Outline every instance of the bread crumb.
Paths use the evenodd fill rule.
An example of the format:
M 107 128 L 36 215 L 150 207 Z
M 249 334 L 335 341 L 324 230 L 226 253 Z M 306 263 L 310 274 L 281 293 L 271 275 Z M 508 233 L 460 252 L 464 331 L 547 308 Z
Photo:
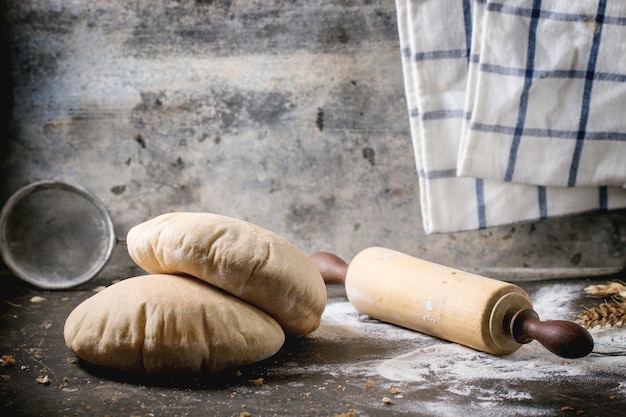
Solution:
M 345 413 L 335 414 L 334 413 L 334 417 L 356 417 L 357 415 L 355 411 L 353 410 L 351 410 Z
M 51 383 L 51 381 L 48 375 L 41 375 L 43 376 L 39 376 L 36 378 L 36 382 L 39 384 L 46 385 L 50 385 Z
M 559 410 L 564 411 L 572 411 L 575 409 L 569 406 L 564 406 Z
M 392 395 L 396 395 L 400 392 L 399 391 L 394 385 L 390 385 L 390 389 L 389 390 Z
M 374 386 L 374 382 L 370 379 L 367 379 L 364 385 L 366 389 L 367 388 L 370 388 Z
M 16 363 L 16 361 L 13 355 L 2 355 L 1 359 L 0 360 L 0 366 L 5 367 L 14 367 Z
M 33 296 L 30 300 L 31 303 L 40 303 L 45 301 L 47 300 L 43 297 L 39 296 Z
M 263 385 L 264 381 L 265 380 L 261 377 L 256 379 L 250 380 L 250 381 L 253 385 L 258 386 L 259 386 Z
M 386 404 L 392 404 L 392 402 L 391 398 L 385 396 L 385 397 L 382 398 L 382 402 Z

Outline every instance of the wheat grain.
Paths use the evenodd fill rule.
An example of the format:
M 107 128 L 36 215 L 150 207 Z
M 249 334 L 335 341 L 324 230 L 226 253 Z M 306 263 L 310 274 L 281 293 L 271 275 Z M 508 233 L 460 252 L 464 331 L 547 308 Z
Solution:
M 614 301 L 612 302 L 606 302 L 596 307 L 591 308 L 579 315 L 579 324 L 587 329 L 599 326 L 601 327 L 608 326 L 612 327 L 623 326 L 626 321 L 626 302 Z
M 618 297 L 626 299 L 626 285 L 620 282 L 608 282 L 605 284 L 596 284 L 588 286 L 584 289 L 584 292 L 589 295 L 596 297 Z

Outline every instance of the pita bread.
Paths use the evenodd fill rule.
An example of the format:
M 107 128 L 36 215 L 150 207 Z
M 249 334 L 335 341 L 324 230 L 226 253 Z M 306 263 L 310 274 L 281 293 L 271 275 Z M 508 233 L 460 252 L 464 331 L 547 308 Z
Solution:
M 142 268 L 150 274 L 186 274 L 199 278 L 240 298 L 258 307 L 273 317 L 289 335 L 298 337 L 309 333 L 318 328 L 326 302 L 326 288 L 320 273 L 307 256 L 283 238 L 265 229 L 244 221 L 209 213 L 191 213 L 181 212 L 164 214 L 136 226 L 128 232 L 126 243 L 130 256 Z
M 84 301 L 71 312 L 65 323 L 64 336 L 66 344 L 77 356 L 93 364 L 131 373 L 145 372 L 149 374 L 213 372 L 256 362 L 275 355 L 284 343 L 285 336 L 280 326 L 266 313 L 239 299 L 194 278 L 170 275 L 147 275 L 127 279 L 114 284 Z

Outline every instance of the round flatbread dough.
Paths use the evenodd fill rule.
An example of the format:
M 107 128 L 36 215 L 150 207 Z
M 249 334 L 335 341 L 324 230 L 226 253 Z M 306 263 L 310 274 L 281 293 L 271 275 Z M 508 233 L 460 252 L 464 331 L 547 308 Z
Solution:
M 64 327 L 64 336 L 67 347 L 79 357 L 92 364 L 127 372 L 152 374 L 213 372 L 257 362 L 275 354 L 284 343 L 285 335 L 278 323 L 261 310 L 195 278 L 170 275 L 145 275 L 124 280 L 112 285 L 82 302 L 69 314 Z
M 151 274 L 186 274 L 199 278 L 240 298 L 260 308 L 272 316 L 283 328 L 287 334 L 298 337 L 309 333 L 318 328 L 326 302 L 326 288 L 320 273 L 307 256 L 286 240 L 272 232 L 244 221 L 209 213 L 190 213 L 181 212 L 164 214 L 136 226 L 129 230 L 126 241 L 129 254 L 140 267 Z

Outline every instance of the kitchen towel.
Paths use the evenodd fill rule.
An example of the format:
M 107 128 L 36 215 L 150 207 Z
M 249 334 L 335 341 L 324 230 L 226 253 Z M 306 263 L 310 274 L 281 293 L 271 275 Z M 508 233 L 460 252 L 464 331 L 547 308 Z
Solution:
M 626 183 L 626 121 L 624 117 L 626 106 L 626 2 L 622 0 L 580 1 L 553 1 L 530 0 L 524 1 L 477 2 L 473 27 L 481 34 L 472 43 L 470 66 L 470 80 L 465 111 L 470 118 L 463 131 L 459 159 L 459 175 L 552 186 L 596 186 L 613 185 L 623 187 Z
M 538 1 L 491 2 L 480 0 L 396 0 L 399 33 L 405 89 L 419 184 L 423 223 L 426 233 L 439 233 L 478 229 L 599 209 L 606 210 L 626 207 L 626 190 L 619 186 L 596 185 L 556 186 L 547 181 L 544 173 L 552 168 L 539 167 L 539 163 L 550 165 L 554 161 L 545 155 L 543 145 L 538 145 L 533 150 L 539 157 L 526 166 L 526 170 L 540 172 L 541 182 L 513 182 L 527 161 L 522 158 L 515 163 L 515 178 L 507 179 L 492 175 L 474 175 L 467 172 L 468 155 L 485 154 L 484 163 L 472 163 L 482 169 L 497 165 L 495 157 L 488 154 L 499 148 L 490 146 L 489 138 L 474 134 L 477 125 L 479 133 L 494 134 L 481 124 L 479 116 L 508 111 L 512 105 L 520 107 L 520 97 L 497 105 L 482 99 L 483 90 L 497 74 L 491 72 L 483 78 L 481 63 L 481 47 L 490 52 L 486 56 L 503 56 L 507 66 L 515 68 L 506 58 L 512 55 L 511 45 L 500 51 L 492 50 L 487 38 L 504 35 L 499 27 L 484 25 L 492 9 L 500 13 L 515 9 L 514 17 L 521 20 L 518 26 L 520 31 L 525 31 L 527 45 L 533 16 L 561 16 L 555 12 L 546 12 L 537 7 Z M 500 90 L 509 88 L 506 80 L 490 93 L 495 96 L 513 97 L 513 92 Z M 521 78 L 523 86 L 541 76 L 546 74 L 532 71 Z M 535 134 L 534 130 L 518 136 L 518 157 L 520 145 Z M 495 130 L 510 131 L 506 125 L 494 122 Z M 549 2 L 545 2 L 562 8 L 571 2 Z M 591 139 L 595 144 L 621 142 Z M 526 106 L 526 112 L 546 112 Z M 621 22 L 620 17 L 612 15 L 609 20 Z M 570 70 L 572 81 L 580 81 Z M 604 21 L 594 14 L 590 19 Z M 585 148 L 589 138 L 582 138 Z M 556 137 L 551 140 L 563 140 L 568 138 Z M 593 2 L 597 8 L 602 1 Z M 538 43 L 536 31 L 532 36 Z M 507 31 L 513 30 L 507 22 Z M 579 99 L 578 118 L 581 112 Z

